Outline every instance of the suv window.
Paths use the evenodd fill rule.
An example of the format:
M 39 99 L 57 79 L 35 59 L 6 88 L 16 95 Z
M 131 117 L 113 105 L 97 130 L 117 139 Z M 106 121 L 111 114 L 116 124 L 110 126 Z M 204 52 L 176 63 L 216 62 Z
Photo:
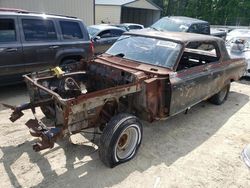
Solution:
M 11 42 L 16 41 L 16 34 L 15 27 L 15 23 L 13 19 L 0 19 L 0 42 Z
M 60 25 L 62 32 L 62 34 L 64 39 L 83 39 L 83 36 L 79 23 L 75 22 L 65 21 L 60 21 Z
M 28 41 L 44 41 L 55 40 L 57 39 L 57 35 L 55 30 L 54 23 L 50 20 L 29 19 L 28 19 L 22 19 L 23 33 L 24 31 L 25 40 Z

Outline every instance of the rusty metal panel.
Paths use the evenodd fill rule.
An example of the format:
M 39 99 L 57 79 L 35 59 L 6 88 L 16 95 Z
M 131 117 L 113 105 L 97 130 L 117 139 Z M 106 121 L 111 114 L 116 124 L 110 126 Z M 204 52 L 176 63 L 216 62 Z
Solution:
M 215 94 L 232 81 L 238 80 L 244 73 L 246 68 L 245 60 L 241 59 L 231 60 L 225 60 L 226 53 L 220 53 L 222 58 L 217 58 L 217 63 L 210 59 L 209 64 L 198 58 L 204 54 L 197 52 L 197 65 L 182 69 L 176 72 L 167 68 L 145 64 L 127 59 L 108 55 L 108 54 L 99 56 L 94 60 L 90 62 L 84 62 L 83 71 L 64 74 L 57 78 L 52 71 L 31 74 L 25 76 L 25 78 L 31 98 L 31 103 L 18 107 L 7 106 L 14 110 L 13 118 L 16 120 L 22 116 L 22 110 L 30 108 L 34 114 L 35 120 L 29 121 L 27 125 L 31 130 L 31 135 L 40 137 L 42 140 L 36 144 L 34 149 L 38 151 L 46 148 L 53 147 L 54 142 L 68 134 L 73 134 L 79 132 L 83 129 L 101 127 L 105 126 L 112 116 L 118 113 L 125 113 L 135 114 L 140 118 L 151 121 L 163 119 L 176 114 Z M 54 126 L 49 127 L 36 117 L 35 108 L 39 106 L 43 107 L 49 105 L 54 105 L 55 115 Z M 179 41 L 185 47 L 184 41 L 193 41 L 202 38 L 202 41 L 216 41 L 220 45 L 219 39 L 197 35 L 191 36 L 185 40 L 181 36 Z M 181 56 L 184 52 L 183 48 L 178 55 Z M 161 33 L 157 33 L 158 37 L 164 37 L 159 35 L 165 35 Z M 177 35 L 168 37 L 172 40 Z M 180 57 L 176 63 L 178 65 Z

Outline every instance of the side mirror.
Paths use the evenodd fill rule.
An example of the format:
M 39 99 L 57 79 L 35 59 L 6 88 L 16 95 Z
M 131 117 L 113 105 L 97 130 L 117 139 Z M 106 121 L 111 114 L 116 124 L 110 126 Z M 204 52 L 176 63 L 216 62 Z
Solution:
M 92 38 L 93 41 L 97 41 L 101 39 L 101 37 L 100 36 L 96 36 Z

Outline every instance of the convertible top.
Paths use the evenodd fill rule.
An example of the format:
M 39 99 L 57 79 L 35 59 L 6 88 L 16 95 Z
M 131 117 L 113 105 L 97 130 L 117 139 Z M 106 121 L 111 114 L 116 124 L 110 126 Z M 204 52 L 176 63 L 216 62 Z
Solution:
M 178 43 L 183 43 L 185 44 L 194 41 L 212 41 L 223 42 L 223 39 L 209 35 L 196 34 L 192 33 L 180 32 L 174 32 L 160 31 L 156 31 L 152 29 L 150 29 L 146 28 L 148 29 L 137 30 L 126 32 L 125 35 L 133 35 L 149 37 L 164 39 L 166 40 L 166 39 L 174 41 Z

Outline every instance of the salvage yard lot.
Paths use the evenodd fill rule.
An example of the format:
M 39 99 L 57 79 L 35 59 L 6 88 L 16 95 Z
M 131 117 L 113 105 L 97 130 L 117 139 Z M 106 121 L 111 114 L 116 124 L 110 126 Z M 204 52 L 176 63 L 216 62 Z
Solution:
M 67 140 L 59 142 L 53 149 L 35 153 L 32 149 L 31 145 L 34 141 L 24 124 L 28 119 L 33 117 L 30 111 L 26 112 L 24 117 L 13 124 L 7 119 L 11 110 L 7 110 L 0 106 L 0 118 L 1 122 L 0 131 L 0 182 L 1 187 L 30 187 L 34 186 L 43 187 L 250 187 L 250 180 L 249 171 L 239 156 L 244 146 L 250 143 L 250 81 L 243 80 L 232 84 L 230 93 L 228 99 L 223 105 L 219 106 L 213 105 L 207 102 L 202 102 L 191 109 L 186 115 L 182 113 L 165 121 L 157 122 L 152 124 L 144 122 L 144 132 L 142 145 L 136 157 L 129 162 L 110 169 L 103 165 L 98 156 L 97 146 L 89 142 L 80 134 L 74 136 L 72 139 L 74 143 L 78 143 L 78 145 L 72 145 Z M 19 104 L 27 101 L 28 97 L 25 91 L 25 85 L 19 86 L 12 86 L 1 88 L 0 101 L 11 104 Z M 87 145 L 83 145 L 83 142 L 88 142 Z M 39 110 L 39 115 L 42 115 Z

